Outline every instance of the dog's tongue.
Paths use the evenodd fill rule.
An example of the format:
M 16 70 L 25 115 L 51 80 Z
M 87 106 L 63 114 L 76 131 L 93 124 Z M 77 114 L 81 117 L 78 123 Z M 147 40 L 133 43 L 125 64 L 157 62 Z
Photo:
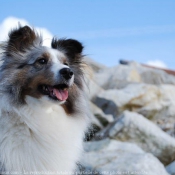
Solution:
M 59 90 L 55 88 L 54 87 L 53 92 L 57 98 L 57 99 L 61 101 L 65 101 L 68 97 L 68 90 Z

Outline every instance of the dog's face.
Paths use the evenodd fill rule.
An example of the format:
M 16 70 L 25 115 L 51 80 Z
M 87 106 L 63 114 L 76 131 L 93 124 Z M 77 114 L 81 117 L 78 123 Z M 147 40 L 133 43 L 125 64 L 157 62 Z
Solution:
M 4 48 L 5 52 L 4 51 L 3 62 L 1 69 L 1 77 L 0 81 L 3 88 L 4 92 L 8 94 L 12 102 L 20 104 L 25 104 L 25 100 L 26 96 L 31 96 L 35 98 L 40 98 L 45 97 L 49 100 L 62 104 L 65 103 L 66 105 L 64 106 L 65 110 L 73 110 L 73 98 L 76 98 L 79 89 L 82 89 L 82 78 L 83 74 L 82 69 L 82 53 L 83 47 L 81 43 L 75 40 L 71 39 L 63 39 L 59 40 L 55 39 L 52 40 L 51 48 L 46 47 L 42 46 L 42 38 L 33 30 L 27 26 L 11 31 L 9 35 L 9 39 L 6 44 Z
M 23 80 L 25 79 L 26 81 L 24 87 L 22 87 L 22 91 L 23 96 L 27 95 L 32 96 L 36 98 L 40 98 L 43 96 L 45 96 L 50 99 L 61 103 L 66 101 L 68 97 L 68 89 L 73 85 L 74 81 L 74 73 L 71 68 L 70 68 L 65 54 L 55 49 L 45 48 L 47 47 L 42 47 L 40 48 L 32 49 L 29 54 L 30 55 L 26 55 L 27 59 L 25 60 L 26 62 L 18 66 L 19 71 L 17 75 L 20 75 Z

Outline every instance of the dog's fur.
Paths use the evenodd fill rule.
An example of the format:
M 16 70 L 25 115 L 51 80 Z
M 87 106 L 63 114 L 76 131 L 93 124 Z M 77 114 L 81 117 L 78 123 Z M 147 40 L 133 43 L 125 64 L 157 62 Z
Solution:
M 2 46 L 3 52 L 1 56 L 0 79 L 0 158 L 1 170 L 6 173 L 11 172 L 18 174 L 32 174 L 30 173 L 47 174 L 51 173 L 54 174 L 69 173 L 74 171 L 82 149 L 82 143 L 85 131 L 89 122 L 87 106 L 84 93 L 83 64 L 82 55 L 83 47 L 81 43 L 72 39 L 59 39 L 53 38 L 50 48 L 42 46 L 42 37 L 33 29 L 27 26 L 22 27 L 20 26 L 16 29 L 12 30 L 9 34 L 9 39 Z M 59 73 L 62 68 L 69 68 L 72 72 L 71 78 L 66 79 Z M 58 99 L 56 95 L 50 94 L 54 91 L 63 95 L 69 94 L 68 98 L 65 97 L 63 100 Z M 60 88 L 60 84 L 64 90 L 56 90 L 53 88 Z M 47 85 L 47 91 L 42 90 Z

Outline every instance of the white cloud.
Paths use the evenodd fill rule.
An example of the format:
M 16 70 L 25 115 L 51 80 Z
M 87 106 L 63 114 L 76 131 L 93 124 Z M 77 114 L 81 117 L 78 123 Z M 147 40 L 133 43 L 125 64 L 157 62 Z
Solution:
M 3 41 L 7 39 L 8 38 L 8 34 L 11 29 L 12 31 L 12 29 L 17 27 L 19 24 L 20 22 L 20 25 L 25 26 L 23 25 L 28 25 L 32 27 L 34 27 L 28 23 L 25 19 L 21 19 L 13 17 L 9 17 L 5 19 L 4 20 L 0 25 L 0 41 Z M 51 40 L 53 36 L 46 28 L 35 27 L 35 28 L 38 32 L 42 34 L 43 38 L 43 45 L 48 46 L 50 46 Z
M 163 61 L 157 60 L 151 60 L 153 61 L 148 61 L 146 64 L 148 65 L 157 67 L 162 68 L 167 68 L 167 66 Z

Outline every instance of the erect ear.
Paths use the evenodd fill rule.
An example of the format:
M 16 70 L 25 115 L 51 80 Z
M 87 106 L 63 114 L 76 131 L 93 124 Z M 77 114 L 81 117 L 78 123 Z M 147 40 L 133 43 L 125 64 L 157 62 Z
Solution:
M 60 50 L 63 50 L 67 56 L 73 59 L 77 58 L 81 58 L 80 57 L 76 57 L 81 54 L 83 50 L 83 46 L 79 41 L 72 39 L 60 39 L 58 40 L 54 38 L 53 37 L 52 42 L 51 44 L 52 48 Z
M 7 43 L 7 53 L 16 52 L 18 51 L 23 52 L 25 51 L 25 49 L 29 48 L 34 42 L 38 37 L 38 36 L 35 32 L 34 30 L 33 30 L 28 26 L 21 27 L 21 25 L 18 29 L 12 30 L 9 34 L 9 39 Z

